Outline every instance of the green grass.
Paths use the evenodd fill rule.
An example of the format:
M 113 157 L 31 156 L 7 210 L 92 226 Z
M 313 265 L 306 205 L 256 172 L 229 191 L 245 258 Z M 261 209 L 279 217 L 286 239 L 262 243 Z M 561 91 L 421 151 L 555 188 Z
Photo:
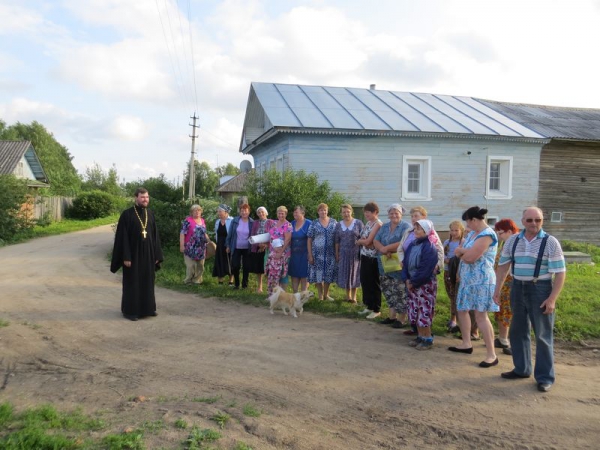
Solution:
M 184 443 L 186 450 L 200 450 L 208 448 L 203 444 L 210 442 L 214 442 L 222 437 L 220 433 L 214 430 L 210 429 L 201 429 L 194 425 L 188 437 Z
M 600 270 L 592 265 L 580 265 L 570 264 L 567 269 L 566 283 L 557 303 L 556 328 L 556 336 L 558 340 L 571 341 L 593 338 L 600 338 L 600 299 L 597 294 L 600 290 Z M 185 272 L 182 256 L 178 248 L 165 248 L 165 261 L 161 269 L 157 274 L 157 285 L 182 292 L 196 293 L 204 297 L 216 297 L 224 301 L 233 301 L 265 308 L 267 307 L 266 294 L 256 294 L 257 281 L 255 275 L 250 275 L 249 289 L 243 290 L 233 290 L 226 285 L 218 285 L 216 278 L 212 278 L 212 260 L 208 260 L 206 264 L 203 284 L 199 286 L 187 286 L 182 283 Z M 307 303 L 303 309 L 322 315 L 367 320 L 357 313 L 365 307 L 361 304 L 362 292 L 358 290 L 358 306 L 341 301 L 345 298 L 345 291 L 332 284 L 330 294 L 337 301 L 329 302 L 314 300 Z M 450 306 L 441 275 L 438 279 L 438 293 L 436 305 L 436 314 L 432 328 L 434 335 L 446 335 L 446 323 L 450 317 Z M 566 241 L 565 250 L 582 251 L 591 254 L 596 263 L 600 263 L 600 248 L 589 244 L 577 244 Z M 384 302 L 382 309 L 382 318 L 386 317 L 387 309 Z M 266 292 L 266 279 L 262 287 Z M 493 324 L 493 315 L 489 314 Z M 316 291 L 313 286 L 311 290 Z
M 103 421 L 83 415 L 80 410 L 69 412 L 60 412 L 50 405 L 43 405 L 28 409 L 20 413 L 15 413 L 13 406 L 8 403 L 1 403 L 0 408 L 0 448 L 8 450 L 19 449 L 76 449 L 84 447 L 88 432 L 101 430 L 106 426 Z
M 245 416 L 254 417 L 259 417 L 262 413 L 261 411 L 250 404 L 247 404 L 243 406 L 243 413 Z
M 9 321 L 4 319 L 0 318 L 0 328 L 4 327 L 8 327 L 10 323 Z
M 229 421 L 230 417 L 227 413 L 219 412 L 213 416 L 212 415 L 211 420 L 215 421 L 219 426 L 222 429 L 224 429 L 226 425 Z
M 83 220 L 65 219 L 59 222 L 53 222 L 47 226 L 36 226 L 32 229 L 19 234 L 12 239 L 10 243 L 17 243 L 26 241 L 35 238 L 57 235 L 84 230 L 104 225 L 112 224 L 117 222 L 119 218 L 119 215 L 113 215 L 106 217 L 87 221 Z
M 216 397 L 198 397 L 192 398 L 192 400 L 190 401 L 197 402 L 211 404 L 215 403 L 222 397 L 218 396 L 214 396 Z

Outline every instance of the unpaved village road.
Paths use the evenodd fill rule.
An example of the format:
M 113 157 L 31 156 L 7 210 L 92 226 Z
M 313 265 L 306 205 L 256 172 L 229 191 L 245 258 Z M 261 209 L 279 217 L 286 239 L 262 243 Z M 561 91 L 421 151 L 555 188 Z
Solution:
M 485 354 L 479 342 L 473 355 L 455 355 L 445 349 L 454 342 L 450 337 L 438 337 L 432 351 L 419 352 L 407 346 L 409 338 L 396 330 L 359 319 L 335 319 L 306 313 L 298 319 L 268 313 L 267 307 L 261 308 L 157 288 L 158 317 L 131 322 L 120 315 L 121 276 L 109 273 L 107 258 L 114 238 L 110 226 L 42 239 L 0 249 L 0 318 L 11 322 L 0 330 L 0 401 L 11 401 L 18 410 L 49 401 L 64 410 L 80 406 L 89 414 L 101 414 L 117 433 L 127 427 L 162 420 L 167 428 L 144 435 L 147 448 L 179 448 L 187 433 L 172 426 L 178 417 L 204 428 L 218 428 L 210 418 L 220 411 L 232 416 L 216 446 L 229 450 L 240 440 L 255 449 L 391 449 L 408 448 L 597 449 L 600 445 L 600 356 L 589 348 L 560 346 L 557 350 L 557 383 L 549 394 L 538 393 L 533 379 L 514 381 L 500 379 L 500 372 L 512 369 L 511 358 L 500 354 L 500 365 L 484 370 L 476 366 Z M 258 418 L 243 414 L 244 404 L 263 411 Z M 193 401 L 214 396 L 216 403 Z M 146 397 L 144 402 L 130 401 L 137 396 Z

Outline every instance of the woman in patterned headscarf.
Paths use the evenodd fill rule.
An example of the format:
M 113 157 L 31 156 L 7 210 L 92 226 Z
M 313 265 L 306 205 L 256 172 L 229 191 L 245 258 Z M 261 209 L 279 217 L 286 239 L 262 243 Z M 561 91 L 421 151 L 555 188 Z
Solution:
M 406 285 L 408 300 L 408 311 L 410 322 L 416 324 L 418 332 L 417 338 L 408 344 L 419 350 L 426 350 L 431 349 L 433 342 L 431 327 L 434 315 L 437 290 L 436 268 L 438 264 L 438 251 L 437 246 L 439 239 L 434 229 L 432 222 L 426 219 L 420 219 L 414 225 L 414 239 L 408 247 L 404 256 L 402 272 L 402 278 Z

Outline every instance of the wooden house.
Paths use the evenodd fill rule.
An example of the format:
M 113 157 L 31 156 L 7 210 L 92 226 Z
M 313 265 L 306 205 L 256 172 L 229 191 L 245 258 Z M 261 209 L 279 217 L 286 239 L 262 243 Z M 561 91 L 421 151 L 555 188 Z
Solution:
M 543 135 L 551 140 L 541 149 L 538 196 L 536 204 L 544 211 L 544 230 L 560 238 L 593 243 L 600 246 L 600 180 L 600 110 L 594 109 L 574 108 L 505 103 L 487 101 L 486 104 L 506 116 Z
M 250 89 L 240 147 L 240 151 L 253 157 L 256 171 L 293 169 L 316 173 L 359 208 L 372 199 L 380 205 L 383 220 L 388 204 L 399 202 L 407 209 L 419 205 L 425 207 L 438 230 L 443 231 L 469 207 L 476 205 L 487 208 L 489 222 L 508 217 L 520 224 L 522 210 L 529 205 L 539 205 L 546 214 L 546 229 L 561 238 L 600 243 L 600 231 L 582 233 L 583 228 L 597 227 L 600 211 L 596 197 L 600 160 L 600 111 L 499 103 L 476 98 L 376 90 L 374 86 L 369 89 L 293 85 L 253 82 Z M 570 167 L 568 179 L 560 170 Z
M 22 179 L 26 179 L 29 187 L 35 190 L 49 187 L 49 181 L 45 173 L 38 157 L 30 141 L 0 141 L 0 175 L 6 175 L 11 174 Z

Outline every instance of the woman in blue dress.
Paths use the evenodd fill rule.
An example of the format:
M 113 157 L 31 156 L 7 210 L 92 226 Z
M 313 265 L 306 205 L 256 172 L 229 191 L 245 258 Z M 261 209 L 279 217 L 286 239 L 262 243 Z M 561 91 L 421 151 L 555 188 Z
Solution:
M 308 232 L 308 261 L 309 265 L 308 278 L 308 282 L 316 284 L 318 293 L 319 299 L 333 301 L 334 299 L 329 296 L 329 290 L 330 284 L 336 280 L 337 272 L 337 264 L 335 259 L 334 246 L 334 237 L 336 225 L 336 220 L 328 216 L 328 205 L 322 203 L 318 205 L 318 219 L 313 221 Z
M 500 309 L 493 300 L 496 281 L 494 266 L 498 240 L 495 232 L 487 224 L 485 220 L 487 210 L 474 206 L 465 211 L 462 218 L 471 231 L 467 236 L 463 245 L 455 249 L 455 255 L 460 259 L 459 274 L 460 281 L 457 296 L 457 314 L 462 336 L 462 343 L 455 347 L 449 347 L 449 351 L 471 354 L 473 350 L 470 336 L 471 322 L 469 315 L 469 310 L 474 310 L 477 324 L 486 345 L 487 354 L 485 359 L 478 365 L 485 368 L 497 365 L 498 361 L 494 347 L 494 331 L 487 312 L 496 312 Z
M 294 219 L 291 223 L 292 225 L 291 250 L 291 256 L 288 269 L 288 274 L 291 278 L 293 292 L 304 291 L 308 289 L 307 276 L 308 278 L 308 248 L 307 244 L 308 238 L 308 231 L 312 221 L 305 218 L 305 209 L 301 206 L 296 206 L 293 213 Z

